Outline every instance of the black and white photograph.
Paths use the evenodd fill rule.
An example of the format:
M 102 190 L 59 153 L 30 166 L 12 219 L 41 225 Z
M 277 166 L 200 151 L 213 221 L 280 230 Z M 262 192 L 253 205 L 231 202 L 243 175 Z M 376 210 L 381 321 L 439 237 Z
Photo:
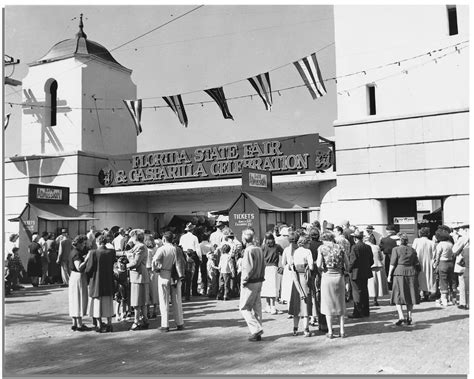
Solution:
M 150 2 L 142 4 L 3 4 L 3 116 L 2 151 L 3 341 L 3 377 L 88 377 L 233 376 L 410 375 L 467 377 L 470 372 L 469 336 L 470 144 L 470 8 L 468 4 L 344 3 L 181 4 Z

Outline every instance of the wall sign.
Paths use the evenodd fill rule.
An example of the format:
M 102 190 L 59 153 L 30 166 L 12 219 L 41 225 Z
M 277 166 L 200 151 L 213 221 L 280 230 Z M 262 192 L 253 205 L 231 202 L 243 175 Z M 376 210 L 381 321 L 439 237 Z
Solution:
M 319 143 L 319 133 L 306 135 L 226 144 L 195 147 L 171 150 L 141 153 L 128 156 L 117 157 L 114 167 L 103 167 L 99 173 L 100 184 L 113 186 L 158 183 L 240 177 L 244 168 L 279 173 L 295 173 L 301 171 L 326 169 L 330 167 L 331 159 L 321 155 L 321 151 L 327 155 L 327 145 Z M 255 175 L 254 184 L 260 180 Z
M 410 225 L 415 224 L 415 218 L 413 217 L 394 217 L 394 224 L 399 225 Z
M 33 203 L 50 203 L 69 204 L 69 187 L 63 187 L 49 186 L 34 184 L 29 184 L 29 191 L 28 202 Z
M 263 192 L 272 191 L 272 173 L 268 171 L 256 170 L 246 168 L 242 168 L 242 191 L 257 192 Z

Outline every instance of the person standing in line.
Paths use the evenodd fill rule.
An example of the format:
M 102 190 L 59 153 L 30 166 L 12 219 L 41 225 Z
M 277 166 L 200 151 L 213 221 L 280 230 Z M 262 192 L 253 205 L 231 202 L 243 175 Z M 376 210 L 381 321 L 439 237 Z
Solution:
M 349 265 L 348 257 L 340 244 L 336 243 L 333 233 L 329 232 L 324 232 L 321 238 L 324 243 L 318 248 L 317 268 L 322 273 L 321 284 L 321 313 L 325 315 L 328 329 L 326 336 L 330 339 L 334 338 L 332 316 L 339 316 L 340 334 L 341 339 L 345 337 L 344 322 L 344 317 L 346 312 L 345 291 L 345 282 L 344 278 Z M 343 228 L 335 227 L 340 229 L 341 232 Z
M 40 236 L 36 233 L 32 235 L 32 242 L 28 247 L 28 251 L 30 255 L 27 264 L 27 273 L 30 278 L 33 287 L 38 287 L 39 283 L 39 278 L 42 276 L 41 247 L 38 242 Z
M 421 270 L 418 275 L 419 288 L 423 293 L 423 300 L 428 302 L 430 293 L 436 293 L 436 281 L 433 272 L 432 264 L 435 250 L 435 243 L 429 239 L 430 233 L 430 229 L 427 227 L 422 227 L 419 233 L 420 237 L 414 239 L 412 246 L 416 252 L 421 266 Z
M 59 265 L 56 263 L 58 255 L 58 249 L 54 233 L 49 233 L 46 242 L 45 246 L 46 252 L 48 259 L 48 279 L 51 284 L 55 283 L 59 283 L 61 279 L 61 271 Z
M 297 244 L 299 246 L 294 252 L 289 265 L 290 269 L 292 272 L 293 280 L 288 313 L 293 316 L 293 335 L 296 336 L 298 332 L 298 326 L 300 318 L 303 319 L 304 337 L 310 337 L 311 333 L 309 329 L 309 319 L 312 314 L 312 300 L 310 292 L 310 288 L 308 278 L 310 278 L 310 273 L 313 269 L 314 264 L 311 251 L 309 249 L 309 244 L 310 240 L 307 236 L 303 235 L 299 237 Z
M 97 249 L 96 238 L 96 227 L 93 225 L 91 225 L 90 229 L 86 236 L 87 236 L 87 244 L 90 250 L 95 249 Z
M 453 253 L 455 257 L 455 263 L 454 272 L 458 274 L 459 287 L 458 285 L 459 295 L 459 303 L 458 308 L 465 310 L 469 309 L 469 224 L 464 224 L 459 227 L 459 232 L 460 236 L 453 247 Z
M 418 272 L 420 266 L 416 252 L 412 247 L 408 246 L 408 236 L 404 233 L 400 233 L 396 236 L 400 239 L 397 242 L 398 246 L 392 251 L 388 281 L 393 283 L 390 303 L 396 306 L 399 318 L 395 325 L 400 326 L 404 323 L 408 325 L 412 325 L 412 316 L 413 306 L 420 303 L 420 293 L 418 285 Z M 404 318 L 402 306 L 405 305 L 407 309 L 407 317 Z
M 371 268 L 372 270 L 372 277 L 368 281 L 368 286 L 369 298 L 372 297 L 374 298 L 374 306 L 379 306 L 378 298 L 389 294 L 387 278 L 385 274 L 384 264 L 383 262 L 384 256 L 380 249 L 376 244 L 372 243 L 373 240 L 368 236 L 364 236 L 364 242 L 371 247 L 373 255 L 374 262 Z
M 352 235 L 353 231 L 350 227 L 350 222 L 347 220 L 342 220 L 340 224 L 340 228 L 341 227 L 343 231 L 343 235 L 345 239 L 349 242 L 351 248 L 353 246 L 355 242 L 353 237 Z
M 182 249 L 190 255 L 194 262 L 194 272 L 192 278 L 192 282 L 191 286 L 192 292 L 192 296 L 202 296 L 198 291 L 198 281 L 202 258 L 202 255 L 199 242 L 197 237 L 193 233 L 194 228 L 195 230 L 195 225 L 190 222 L 186 224 L 185 231 L 186 233 L 182 235 L 179 241 L 179 245 L 183 248 Z
M 69 260 L 70 272 L 71 272 L 68 291 L 69 310 L 69 314 L 72 319 L 72 323 L 71 330 L 81 332 L 91 330 L 83 322 L 82 318 L 86 315 L 88 303 L 88 293 L 87 280 L 85 270 L 89 256 L 86 252 L 87 237 L 84 235 L 77 235 L 71 243 L 72 249 L 68 255 Z
M 221 254 L 218 266 L 220 274 L 219 275 L 219 287 L 217 295 L 217 300 L 230 300 L 230 283 L 231 277 L 236 274 L 234 273 L 230 255 L 231 248 L 228 244 L 224 243 L 219 249 Z
M 207 296 L 208 290 L 208 279 L 209 275 L 208 270 L 208 254 L 214 250 L 210 242 L 210 234 L 206 231 L 202 236 L 202 240 L 200 244 L 200 248 L 202 256 L 201 269 L 201 284 L 202 292 L 203 296 Z
M 366 230 L 367 236 L 366 236 L 368 240 L 372 245 L 376 245 L 377 244 L 375 235 L 374 234 L 374 228 L 372 225 L 368 225 L 366 228 Z
M 116 252 L 117 255 L 122 255 L 122 253 L 124 250 L 125 235 L 125 231 L 123 228 L 119 228 L 118 233 L 118 235 L 113 239 L 112 243 Z
M 397 246 L 397 242 L 398 237 L 396 235 L 396 230 L 394 225 L 390 224 L 391 225 L 387 225 L 386 230 L 388 234 L 386 237 L 381 238 L 379 246 L 384 256 L 385 272 L 388 277 L 390 263 L 391 259 L 391 255 L 393 248 Z M 389 283 L 389 289 L 391 289 L 391 283 Z
M 221 246 L 221 245 L 224 241 L 224 236 L 223 232 L 225 228 L 225 223 L 220 220 L 219 219 L 216 223 L 216 230 L 212 233 L 211 234 L 209 240 L 213 248 L 217 248 Z
M 351 277 L 352 293 L 354 307 L 352 315 L 347 316 L 350 318 L 354 318 L 369 317 L 370 313 L 368 287 L 367 285 L 368 279 L 372 277 L 372 272 L 371 267 L 374 263 L 372 249 L 368 245 L 363 242 L 364 235 L 362 231 L 355 231 L 353 235 L 356 242 L 352 247 L 349 259 L 349 272 Z
M 131 327 L 130 330 L 148 329 L 149 325 L 146 309 L 146 304 L 148 300 L 149 279 L 148 270 L 146 269 L 147 249 L 144 243 L 144 230 L 135 230 L 135 242 L 133 247 L 128 254 L 129 258 L 129 262 L 127 266 L 130 271 L 130 288 L 131 292 L 130 297 L 130 306 L 134 308 L 134 322 Z
M 290 262 L 292 261 L 292 257 L 295 251 L 298 247 L 297 242 L 299 238 L 298 233 L 294 232 L 290 232 L 288 237 L 291 244 L 283 250 L 281 265 L 284 267 L 283 272 L 281 284 L 281 299 L 282 303 L 288 303 L 290 299 L 291 295 L 292 284 L 293 282 L 291 273 L 289 269 Z M 290 315 L 287 317 L 291 318 L 294 316 Z
M 49 264 L 47 251 L 46 247 L 46 243 L 49 233 L 45 231 L 46 232 L 43 232 L 41 237 L 38 241 L 38 243 L 41 247 L 41 257 L 42 269 L 42 273 L 39 284 L 44 285 L 48 284 L 49 283 L 48 274 L 48 264 Z
M 263 311 L 275 315 L 282 312 L 276 309 L 275 303 L 278 295 L 277 288 L 278 263 L 283 250 L 281 246 L 275 243 L 275 238 L 271 232 L 267 232 L 265 235 L 262 247 L 265 259 L 265 280 L 262 285 L 261 296 L 266 300 L 266 309 Z
M 147 301 L 147 316 L 149 319 L 153 319 L 157 318 L 158 306 L 159 302 L 158 285 L 158 274 L 152 268 L 152 261 L 155 254 L 158 248 L 155 243 L 154 239 L 152 235 L 147 235 L 145 238 L 145 244 L 147 248 L 147 259 L 146 268 L 147 268 L 150 280 L 149 283 L 149 298 Z M 151 311 L 151 306 L 153 306 L 153 314 Z
M 181 291 L 181 283 L 185 275 L 185 259 L 182 251 L 178 252 L 176 247 L 172 244 L 174 236 L 172 232 L 168 231 L 162 235 L 163 246 L 159 247 L 154 256 L 152 262 L 152 269 L 158 273 L 158 285 L 159 303 L 161 319 L 161 323 L 160 332 L 169 332 L 169 321 L 170 299 L 173 305 L 174 319 L 177 326 L 177 330 L 183 330 L 184 326 Z M 176 269 L 176 278 L 172 278 L 174 269 Z
M 278 233 L 275 237 L 275 243 L 281 246 L 284 251 L 290 244 L 288 237 L 289 230 L 285 223 L 278 227 Z M 282 282 L 284 270 L 284 265 L 282 264 L 283 252 L 279 258 L 278 266 L 277 283 L 276 282 L 278 292 L 277 299 L 278 303 L 283 303 L 282 299 L 281 301 Z
M 112 322 L 112 318 L 114 314 L 113 304 L 114 288 L 114 274 L 113 270 L 116 257 L 116 252 L 112 249 L 106 247 L 108 236 L 101 235 L 97 240 L 98 248 L 90 251 L 85 270 L 86 275 L 89 279 L 89 284 L 88 288 L 90 300 L 89 314 L 94 320 L 94 324 L 96 327 L 96 332 L 104 333 L 113 331 Z M 102 316 L 108 320 L 106 326 L 102 322 Z
M 264 281 L 265 269 L 265 263 L 263 251 L 254 243 L 254 231 L 251 229 L 245 229 L 242 233 L 242 242 L 245 247 L 242 262 L 241 289 L 241 293 L 239 305 L 240 310 L 249 328 L 251 335 L 248 341 L 261 341 L 261 335 L 263 334 L 262 319 L 261 293 L 262 283 Z
M 324 243 L 320 241 L 320 230 L 312 226 L 309 233 L 310 239 L 309 248 L 312 254 L 314 265 L 314 267 L 311 273 L 310 287 L 312 299 L 312 315 L 310 319 L 310 325 L 314 326 L 318 326 L 318 330 L 326 332 L 327 330 L 327 324 L 325 316 L 321 312 L 320 308 L 321 304 L 321 274 L 316 264 L 319 255 L 318 251 L 319 247 Z
M 436 247 L 433 266 L 438 269 L 439 277 L 439 285 L 441 296 L 440 302 L 436 304 L 445 307 L 453 304 L 452 300 L 453 292 L 454 266 L 453 243 L 449 231 L 439 227 L 435 234 L 436 239 L 438 243 Z
M 63 282 L 62 287 L 67 287 L 69 283 L 70 269 L 69 260 L 69 256 L 71 252 L 72 246 L 72 242 L 68 235 L 68 230 L 64 228 L 61 231 L 61 235 L 57 239 L 59 248 L 58 249 L 58 255 L 57 262 L 61 268 L 61 274 Z

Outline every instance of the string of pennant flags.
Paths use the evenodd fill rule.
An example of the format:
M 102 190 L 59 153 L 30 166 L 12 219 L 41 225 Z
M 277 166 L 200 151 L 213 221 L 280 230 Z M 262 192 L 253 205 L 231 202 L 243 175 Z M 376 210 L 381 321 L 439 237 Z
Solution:
M 325 95 L 327 91 L 324 83 L 333 80 L 337 83 L 337 80 L 342 78 L 360 74 L 366 75 L 368 71 L 376 70 L 393 65 L 397 65 L 415 59 L 426 56 L 434 57 L 431 61 L 437 62 L 440 59 L 450 54 L 460 51 L 469 46 L 460 46 L 470 41 L 468 40 L 456 44 L 434 50 L 405 59 L 332 78 L 323 79 L 315 52 L 293 63 L 301 77 L 304 84 L 280 89 L 276 90 L 272 90 L 269 72 L 274 70 L 257 75 L 246 79 L 251 85 L 263 103 L 267 111 L 271 111 L 273 103 L 272 93 L 277 93 L 281 96 L 281 91 L 297 88 L 306 87 L 314 100 Z M 188 120 L 184 106 L 193 105 L 215 102 L 220 109 L 224 118 L 234 120 L 228 106 L 227 101 L 236 99 L 252 97 L 256 95 L 245 95 L 236 97 L 226 98 L 223 87 L 219 87 L 203 90 L 213 99 L 209 101 L 200 101 L 193 103 L 183 103 L 181 94 L 169 96 L 161 96 L 167 105 L 165 106 L 156 105 L 152 106 L 143 106 L 143 100 L 148 98 L 134 99 L 122 99 L 126 109 L 130 112 L 138 136 L 143 130 L 141 123 L 142 110 L 148 108 L 170 108 L 176 115 L 180 123 L 187 128 Z M 25 107 L 48 107 L 43 104 L 18 103 L 8 102 L 9 106 L 18 105 Z M 435 56 L 436 53 L 455 47 L 454 50 L 441 56 Z M 361 85 L 350 89 L 339 91 L 338 95 L 345 93 L 349 95 L 349 91 L 362 87 Z M 113 110 L 125 109 L 120 107 L 110 108 L 96 108 L 96 110 Z M 406 69 L 401 73 L 409 73 Z M 6 121 L 4 128 L 8 125 L 8 121 Z M 378 79 L 380 81 L 389 77 Z M 70 107 L 72 110 L 77 108 Z

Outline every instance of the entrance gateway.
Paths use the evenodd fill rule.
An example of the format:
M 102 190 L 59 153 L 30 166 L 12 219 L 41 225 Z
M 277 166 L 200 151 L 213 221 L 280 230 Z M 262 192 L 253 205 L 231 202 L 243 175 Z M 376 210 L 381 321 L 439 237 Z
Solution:
M 261 212 L 255 215 L 258 228 L 265 232 L 267 227 L 271 227 L 280 222 L 286 222 L 299 226 L 311 218 L 309 213 L 313 211 L 313 218 L 317 218 L 322 196 L 335 185 L 334 157 L 335 143 L 316 134 L 313 134 L 185 148 L 146 152 L 110 157 L 110 164 L 99 168 L 97 177 L 101 186 L 91 190 L 95 199 L 101 199 L 101 204 L 119 195 L 133 201 L 139 198 L 146 198 L 146 210 L 152 219 L 149 229 L 159 230 L 176 221 L 176 216 L 182 219 L 194 216 L 195 220 L 209 215 L 210 212 L 226 213 L 242 192 L 247 192 L 253 197 L 268 197 L 270 194 L 255 193 L 257 188 L 265 188 L 267 182 L 271 182 L 267 175 L 274 178 L 273 186 L 265 190 L 272 195 L 272 202 L 265 201 L 267 209 L 260 208 Z M 241 188 L 243 171 L 252 170 L 246 181 L 246 185 L 253 184 L 253 190 L 245 190 Z M 112 222 L 113 214 L 109 214 L 110 224 L 122 225 L 119 220 Z M 296 216 L 293 211 L 288 212 L 296 204 L 300 205 Z M 260 215 L 270 213 L 264 222 Z M 243 218 L 239 224 L 243 225 Z

